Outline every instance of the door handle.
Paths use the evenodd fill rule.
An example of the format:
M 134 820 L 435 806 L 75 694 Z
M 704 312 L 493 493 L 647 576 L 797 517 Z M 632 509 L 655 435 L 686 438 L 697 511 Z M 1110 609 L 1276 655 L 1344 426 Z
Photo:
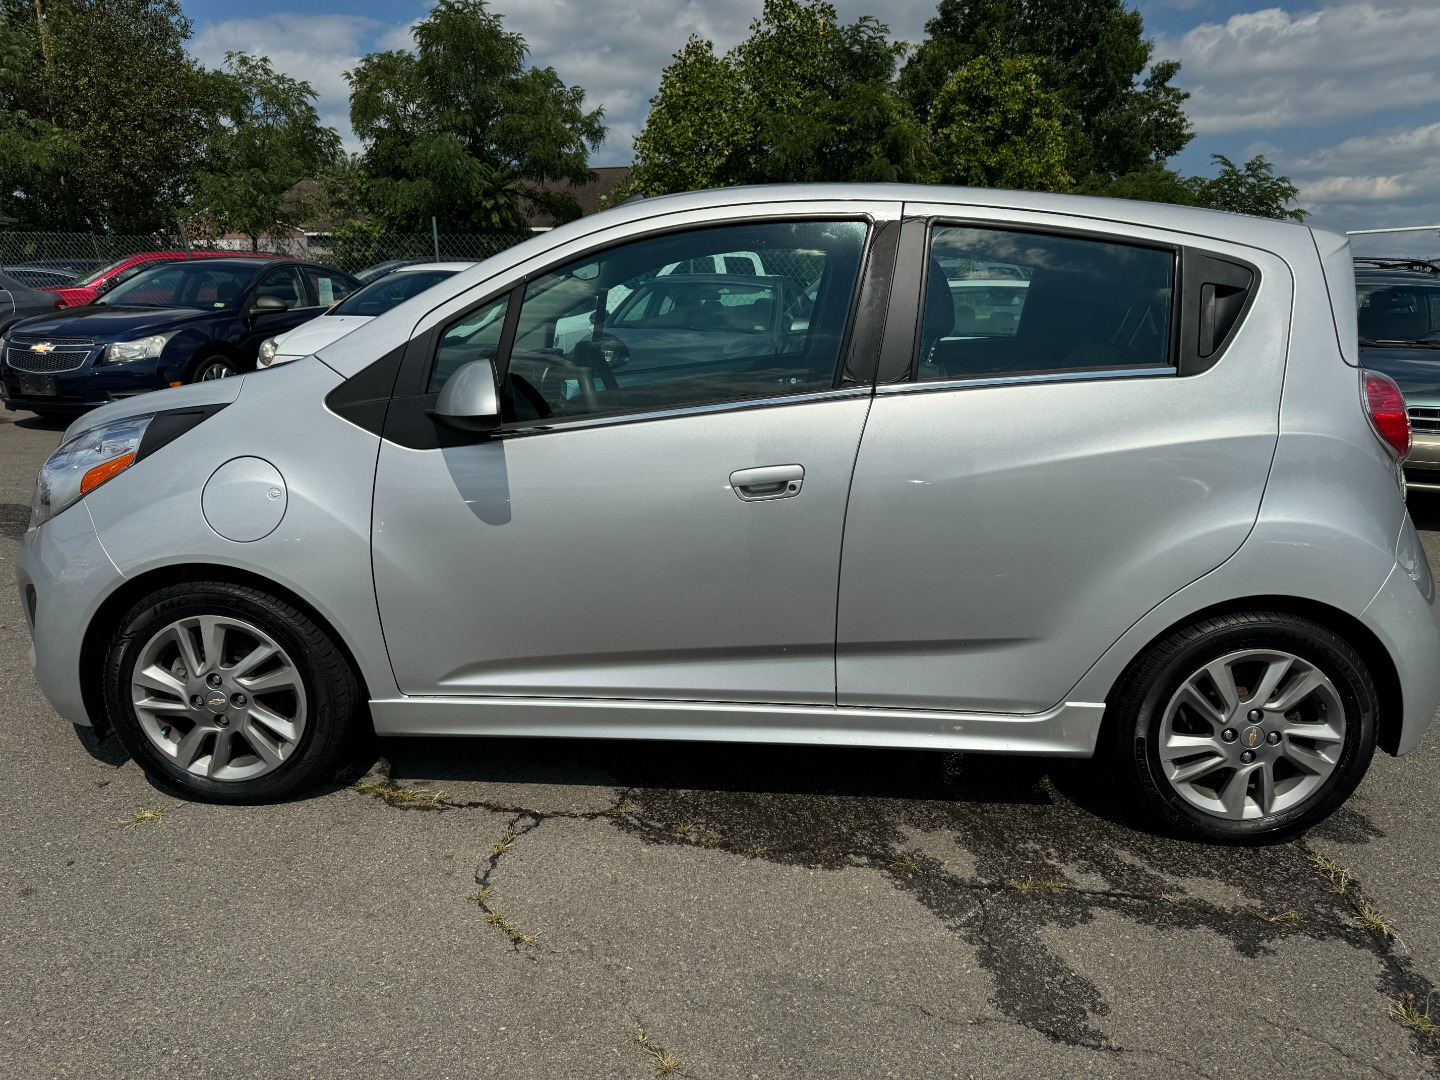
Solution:
M 730 485 L 742 501 L 763 501 L 795 497 L 800 492 L 805 472 L 803 466 L 796 464 L 751 468 L 730 473 Z

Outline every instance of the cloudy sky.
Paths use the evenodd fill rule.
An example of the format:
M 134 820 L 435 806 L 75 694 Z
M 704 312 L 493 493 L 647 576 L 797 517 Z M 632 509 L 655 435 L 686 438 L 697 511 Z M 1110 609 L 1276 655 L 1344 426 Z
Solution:
M 1193 94 L 1187 107 L 1198 136 L 1175 163 L 1184 172 L 1211 172 L 1209 154 L 1220 153 L 1241 161 L 1261 152 L 1301 186 L 1300 204 L 1315 212 L 1311 223 L 1340 230 L 1440 223 L 1440 0 L 1312 0 L 1267 6 L 1253 0 L 1137 0 L 1160 56 L 1183 61 L 1178 83 Z M 494 0 L 491 6 L 529 42 L 534 63 L 554 66 L 566 82 L 585 87 L 589 101 L 604 105 L 611 133 L 593 165 L 626 164 L 662 69 L 691 32 L 710 38 L 723 50 L 742 39 L 762 0 Z M 365 52 L 409 46 L 408 26 L 429 8 L 424 0 L 249 0 L 238 19 L 232 0 L 182 0 L 195 25 L 191 51 L 207 64 L 218 64 L 227 49 L 268 54 L 279 69 L 310 81 L 319 94 L 321 115 L 344 135 L 352 150 L 344 72 Z M 836 0 L 843 19 L 875 12 L 899 40 L 918 43 L 937 0 Z M 1369 251 L 1420 250 L 1440 256 L 1440 236 L 1359 242 Z

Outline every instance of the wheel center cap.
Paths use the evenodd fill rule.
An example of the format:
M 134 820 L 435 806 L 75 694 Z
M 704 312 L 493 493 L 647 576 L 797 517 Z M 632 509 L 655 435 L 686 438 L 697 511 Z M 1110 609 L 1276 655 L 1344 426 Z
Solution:
M 1238 740 L 1238 745 L 1245 749 L 1255 749 L 1265 741 L 1264 731 L 1258 726 L 1252 725 L 1241 730 Z
M 217 690 L 212 690 L 207 695 L 205 701 L 206 706 L 214 713 L 218 714 L 225 712 L 228 704 L 228 697 L 223 691 Z

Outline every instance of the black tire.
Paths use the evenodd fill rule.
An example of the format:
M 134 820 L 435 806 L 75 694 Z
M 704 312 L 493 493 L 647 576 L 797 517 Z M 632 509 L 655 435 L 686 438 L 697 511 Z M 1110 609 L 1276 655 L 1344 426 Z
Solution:
M 1191 839 L 1223 843 L 1263 843 L 1287 839 L 1312 827 L 1338 808 L 1354 791 L 1366 773 L 1376 745 L 1379 697 L 1363 659 L 1343 638 L 1319 623 L 1286 613 L 1257 611 L 1212 617 L 1180 630 L 1151 648 L 1126 672 L 1111 703 L 1111 752 L 1122 778 L 1142 804 L 1170 831 Z M 1249 650 L 1284 650 L 1309 663 L 1330 680 L 1345 716 L 1344 738 L 1330 776 L 1300 802 L 1265 816 L 1242 820 L 1226 819 L 1191 805 L 1166 775 L 1157 749 L 1166 707 L 1191 676 L 1216 659 Z
M 222 377 L 241 374 L 243 369 L 237 362 L 226 356 L 218 354 L 211 354 L 198 358 L 193 364 L 188 382 L 196 383 Z M 218 374 L 221 370 L 228 371 L 229 375 Z
M 347 658 L 327 634 L 299 609 L 259 590 L 217 580 L 179 584 L 159 590 L 134 605 L 121 619 L 111 638 L 103 675 L 106 706 L 116 732 L 128 752 L 156 784 L 183 797 L 214 803 L 249 804 L 275 801 L 333 779 L 350 764 L 350 754 L 369 734 L 358 682 Z M 131 680 L 142 650 L 163 630 L 178 620 L 202 616 L 243 620 L 269 635 L 287 653 L 306 695 L 304 728 L 287 757 L 270 771 L 250 779 L 214 779 L 185 770 L 162 751 L 143 728 L 132 701 Z

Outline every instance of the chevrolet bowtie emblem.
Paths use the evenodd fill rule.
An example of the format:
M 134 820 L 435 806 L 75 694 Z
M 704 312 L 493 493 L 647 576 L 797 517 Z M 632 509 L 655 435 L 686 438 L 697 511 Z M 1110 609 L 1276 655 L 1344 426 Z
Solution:
M 55 350 L 55 345 L 49 342 L 41 342 L 30 345 L 31 352 L 47 354 Z

